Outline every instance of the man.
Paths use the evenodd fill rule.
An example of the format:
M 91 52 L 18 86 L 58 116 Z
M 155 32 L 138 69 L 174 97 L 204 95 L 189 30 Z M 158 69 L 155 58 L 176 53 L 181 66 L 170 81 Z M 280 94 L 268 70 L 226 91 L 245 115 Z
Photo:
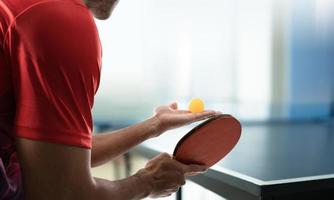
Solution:
M 158 107 L 154 115 L 149 119 L 133 126 L 110 133 L 92 136 L 92 122 L 91 111 L 100 76 L 101 58 L 101 49 L 95 24 L 91 14 L 100 19 L 107 19 L 118 1 L 112 0 L 88 0 L 84 2 L 80 0 L 0 0 L 0 157 L 0 199 L 54 200 L 73 199 L 87 200 L 96 199 L 138 199 L 146 197 L 161 197 L 170 195 L 185 183 L 185 176 L 197 174 L 206 170 L 205 166 L 185 165 L 175 161 L 169 154 L 161 154 L 147 163 L 146 167 L 140 170 L 134 175 L 123 180 L 111 181 L 91 177 L 90 167 L 100 165 L 127 151 L 131 148 L 147 139 L 158 136 L 167 130 L 207 118 L 216 114 L 212 110 L 197 114 L 192 114 L 187 111 L 178 110 L 176 104 Z

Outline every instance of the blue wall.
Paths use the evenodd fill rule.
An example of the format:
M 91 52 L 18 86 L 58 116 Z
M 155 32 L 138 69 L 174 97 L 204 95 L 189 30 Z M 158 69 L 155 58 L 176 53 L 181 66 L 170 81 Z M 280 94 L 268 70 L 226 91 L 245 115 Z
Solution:
M 328 118 L 331 113 L 331 106 L 333 101 L 334 91 L 333 87 L 334 83 L 334 35 L 326 34 L 325 30 L 320 29 L 315 17 L 314 0 L 305 0 L 301 1 L 294 1 L 290 14 L 289 35 L 290 63 L 288 75 L 289 75 L 289 94 L 288 98 L 289 110 L 288 117 L 292 119 L 319 118 Z

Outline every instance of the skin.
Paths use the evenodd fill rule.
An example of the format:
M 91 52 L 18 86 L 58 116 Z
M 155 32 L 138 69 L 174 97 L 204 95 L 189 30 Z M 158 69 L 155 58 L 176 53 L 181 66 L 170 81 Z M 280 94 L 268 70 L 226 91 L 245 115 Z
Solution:
M 117 5 L 119 1 L 120 0 L 84 0 L 84 2 L 90 10 L 94 16 L 96 18 L 102 20 L 108 19 L 110 16 L 112 12 Z
M 167 130 L 178 127 L 216 115 L 217 113 L 213 111 L 206 111 L 202 113 L 193 114 L 188 111 L 176 109 L 178 105 L 174 104 L 158 107 L 152 117 L 138 124 L 110 133 L 100 134 L 93 136 L 93 147 L 91 150 L 76 147 L 31 140 L 21 138 L 17 138 L 17 148 L 22 170 L 25 199 L 30 200 L 40 200 L 45 199 L 54 200 L 77 199 L 87 200 L 98 199 L 118 199 L 122 200 L 135 199 L 139 199 L 149 197 L 155 198 L 168 196 L 178 190 L 185 182 L 186 176 L 196 175 L 205 171 L 207 167 L 196 165 L 185 165 L 175 160 L 169 155 L 165 153 L 161 154 L 148 162 L 146 166 L 135 174 L 125 179 L 113 181 L 92 177 L 90 170 L 91 166 L 97 166 L 109 161 L 115 157 L 120 155 L 127 151 L 144 140 L 158 136 Z
M 98 166 L 109 161 L 131 149 L 131 148 L 148 139 L 158 136 L 167 130 L 175 128 L 219 114 L 213 111 L 206 111 L 202 113 L 193 114 L 188 111 L 177 109 L 177 103 L 158 107 L 152 117 L 138 124 L 119 130 L 109 133 L 94 135 L 92 143 L 92 149 L 86 149 L 77 147 L 32 140 L 21 138 L 17 138 L 16 144 L 21 166 L 25 199 L 30 200 L 58 200 L 79 199 L 83 200 L 104 199 L 124 200 L 139 199 L 147 197 L 155 198 L 168 196 L 178 190 L 180 186 L 184 185 L 186 176 L 196 175 L 205 171 L 207 166 L 191 165 L 185 165 L 175 160 L 169 155 L 165 153 L 161 154 L 149 161 L 145 167 L 132 176 L 121 180 L 111 181 L 93 177 L 90 171 L 91 167 Z M 84 0 L 87 6 L 95 17 L 99 19 L 108 19 L 119 0 Z

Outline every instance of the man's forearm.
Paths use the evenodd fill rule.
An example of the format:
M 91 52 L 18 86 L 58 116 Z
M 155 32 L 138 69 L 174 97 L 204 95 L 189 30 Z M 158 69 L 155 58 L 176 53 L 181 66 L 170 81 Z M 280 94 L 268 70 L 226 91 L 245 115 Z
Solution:
M 102 179 L 97 178 L 93 178 L 95 179 L 94 193 L 90 196 L 94 197 L 91 199 L 99 199 L 103 200 L 106 199 L 129 200 L 133 200 L 142 199 L 148 196 L 150 193 L 152 189 L 150 184 L 148 180 L 145 179 L 148 177 L 143 177 L 137 174 L 134 175 L 129 177 L 125 179 L 114 181 L 110 181 Z
M 97 166 L 109 161 L 115 157 L 124 153 L 133 147 L 146 140 L 158 134 L 159 130 L 158 125 L 159 127 L 159 120 L 155 116 L 145 121 L 132 126 L 109 133 L 99 134 L 93 136 L 93 143 L 91 161 L 92 167 Z

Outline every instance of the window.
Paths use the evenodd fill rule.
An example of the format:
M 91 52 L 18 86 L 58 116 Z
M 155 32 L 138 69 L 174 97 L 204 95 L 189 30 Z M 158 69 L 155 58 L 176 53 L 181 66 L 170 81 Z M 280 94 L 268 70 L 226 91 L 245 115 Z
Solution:
M 235 115 L 244 120 L 265 120 L 271 118 L 284 118 L 323 117 L 328 115 L 328 99 L 325 101 L 314 98 L 305 105 L 298 99 L 305 100 L 305 93 L 315 97 L 321 92 L 325 96 L 331 96 L 334 84 L 328 76 L 333 70 L 328 66 L 334 62 L 329 56 L 312 57 L 304 52 L 297 40 L 315 30 L 315 35 L 309 34 L 306 40 L 310 44 L 318 43 L 311 39 L 327 32 L 327 38 L 323 44 L 334 44 L 327 28 L 331 18 L 327 6 L 332 5 L 331 0 L 311 1 L 307 3 L 301 0 L 292 1 L 284 0 L 170 0 L 166 1 L 146 0 L 125 0 L 120 2 L 110 20 L 97 22 L 103 46 L 103 61 L 102 78 L 94 110 L 96 120 L 110 120 L 117 124 L 140 120 L 150 115 L 155 106 L 177 100 L 184 108 L 191 98 L 198 97 L 204 99 L 208 108 L 221 110 Z M 328 65 L 321 69 L 323 82 L 314 85 L 306 84 L 314 81 L 311 75 L 315 69 L 302 62 L 305 57 L 315 63 L 325 61 Z M 321 46 L 309 45 L 310 51 L 318 51 L 328 55 L 334 52 L 333 45 L 326 49 Z M 307 25 L 313 18 L 317 26 L 303 26 L 299 23 Z

